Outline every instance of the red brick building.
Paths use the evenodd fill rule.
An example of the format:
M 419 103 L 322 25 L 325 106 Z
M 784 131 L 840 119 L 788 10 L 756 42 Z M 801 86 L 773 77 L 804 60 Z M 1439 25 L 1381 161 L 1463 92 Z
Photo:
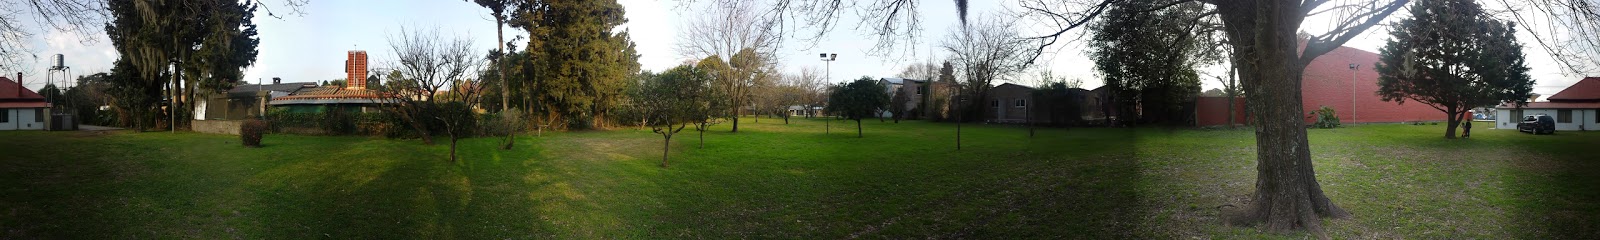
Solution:
M 1347 47 L 1340 47 L 1315 59 L 1307 65 L 1303 74 L 1301 90 L 1303 111 L 1309 116 L 1311 112 L 1323 106 L 1332 107 L 1342 123 L 1368 123 L 1430 121 L 1442 121 L 1446 119 L 1445 114 L 1429 105 L 1414 101 L 1408 101 L 1404 104 L 1383 101 L 1376 93 L 1378 89 L 1378 74 L 1373 67 L 1380 57 L 1375 53 Z M 1226 122 L 1226 103 L 1221 104 L 1197 104 L 1197 115 L 1199 126 L 1210 126 L 1206 123 L 1219 123 Z M 1315 121 L 1315 117 L 1306 117 L 1305 122 L 1309 124 Z M 1214 111 L 1218 113 L 1198 113 Z

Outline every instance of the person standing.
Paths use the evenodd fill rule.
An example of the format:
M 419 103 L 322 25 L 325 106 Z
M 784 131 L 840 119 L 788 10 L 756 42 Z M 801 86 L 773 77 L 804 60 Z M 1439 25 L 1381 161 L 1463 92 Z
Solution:
M 1470 131 L 1472 127 L 1473 118 L 1469 117 L 1463 117 L 1465 118 L 1463 128 L 1463 138 L 1470 138 Z M 1469 111 L 1469 115 L 1470 117 L 1470 113 Z

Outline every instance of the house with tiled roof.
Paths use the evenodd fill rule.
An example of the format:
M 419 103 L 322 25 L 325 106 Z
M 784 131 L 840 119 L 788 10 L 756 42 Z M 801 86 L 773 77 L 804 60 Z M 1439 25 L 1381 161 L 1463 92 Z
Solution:
M 19 72 L 15 80 L 0 75 L 0 130 L 44 130 L 46 124 L 50 106 L 45 97 L 25 87 L 21 82 L 21 75 Z
M 1499 129 L 1516 129 L 1524 116 L 1544 114 L 1556 119 L 1556 131 L 1567 131 L 1594 130 L 1600 127 L 1600 102 L 1600 77 L 1587 77 L 1540 102 L 1530 102 L 1522 106 L 1514 104 L 1503 104 L 1495 108 L 1498 114 L 1495 127 Z
M 348 52 L 345 70 L 347 74 L 347 86 L 326 86 L 300 90 L 285 96 L 273 97 L 270 102 L 270 106 L 286 110 L 290 112 L 322 112 L 336 109 L 353 112 L 373 112 L 378 111 L 380 105 L 394 103 L 392 94 L 366 88 L 367 80 L 367 60 L 365 51 L 356 50 Z

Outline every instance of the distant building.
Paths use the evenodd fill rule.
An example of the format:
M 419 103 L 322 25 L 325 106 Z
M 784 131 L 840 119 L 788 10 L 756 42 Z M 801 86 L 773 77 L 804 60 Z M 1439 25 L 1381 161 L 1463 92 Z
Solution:
M 286 96 L 297 93 L 304 89 L 317 88 L 317 83 L 307 82 L 281 83 L 276 80 L 270 84 L 251 84 L 239 85 L 225 92 L 201 94 L 196 103 L 194 113 L 195 120 L 240 120 L 263 116 L 268 106 L 267 102 L 274 98 Z
M 21 82 L 21 76 L 19 72 L 15 81 L 0 75 L 0 130 L 45 130 L 50 105 L 43 96 L 25 87 Z
M 1446 120 L 1445 114 L 1427 104 L 1409 100 L 1404 104 L 1385 101 L 1376 93 L 1379 88 L 1378 75 L 1373 66 L 1380 57 L 1375 53 L 1348 47 L 1339 47 L 1316 58 L 1307 65 L 1302 75 L 1301 86 L 1303 121 L 1307 124 L 1314 123 L 1317 119 L 1310 113 L 1324 106 L 1332 107 L 1342 123 L 1371 123 L 1394 122 L 1438 121 Z M 1198 101 L 1195 109 L 1199 126 L 1225 125 L 1227 114 L 1226 97 Z M 1243 109 L 1236 109 L 1235 124 L 1249 124 L 1244 120 L 1251 117 Z M 1235 101 L 1236 106 L 1245 106 L 1244 101 Z
M 346 64 L 347 82 L 346 87 L 332 86 L 326 86 L 300 90 L 285 96 L 273 97 L 269 105 L 287 110 L 291 112 L 322 112 L 336 109 L 353 112 L 375 112 L 380 105 L 393 103 L 393 94 L 368 89 L 366 85 L 367 67 L 367 56 L 365 51 L 356 50 L 348 52 Z
M 984 116 L 986 122 L 1003 123 L 1026 123 L 1029 118 L 1030 105 L 1033 104 L 1033 88 L 1025 86 L 1009 83 L 1005 83 L 991 89 L 987 95 L 986 103 L 987 101 L 986 110 Z M 1031 116 L 1035 119 L 1044 118 L 1039 116 Z
M 1544 114 L 1556 119 L 1556 130 L 1561 131 L 1596 130 L 1600 127 L 1600 103 L 1600 77 L 1588 77 L 1549 97 L 1543 102 L 1530 102 L 1525 106 L 1517 106 L 1513 104 L 1503 104 L 1495 108 L 1497 114 L 1495 128 L 1502 129 L 1516 129 L 1518 124 L 1528 115 Z
M 922 111 L 918 107 L 924 99 L 923 95 L 928 89 L 928 80 L 923 80 L 900 78 L 879 78 L 878 84 L 885 86 L 886 92 L 891 100 L 897 95 L 904 94 L 908 97 L 904 107 L 908 114 L 914 114 L 918 111 Z M 894 116 L 890 109 L 883 109 L 878 115 L 886 118 Z

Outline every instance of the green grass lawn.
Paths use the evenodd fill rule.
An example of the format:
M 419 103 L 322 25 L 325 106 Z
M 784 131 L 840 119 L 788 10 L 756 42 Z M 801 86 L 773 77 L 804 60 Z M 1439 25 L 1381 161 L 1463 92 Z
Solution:
M 823 120 L 744 120 L 739 133 L 727 133 L 727 123 L 706 134 L 703 150 L 689 129 L 673 140 L 672 168 L 660 168 L 662 138 L 645 130 L 581 131 L 520 138 L 514 151 L 501 151 L 493 137 L 463 140 L 461 162 L 449 163 L 445 145 L 425 146 L 418 141 L 354 137 L 268 135 L 262 148 L 242 148 L 236 136 L 178 133 L 0 132 L 0 238 L 267 238 L 272 239 L 349 238 L 807 238 L 1207 238 L 1310 237 L 1305 234 L 1275 235 L 1222 224 L 1219 211 L 1248 198 L 1254 181 L 1254 147 L 1252 130 L 1136 129 L 1040 129 L 1034 138 L 1015 126 L 964 125 L 964 150 L 954 151 L 954 125 L 938 123 L 864 121 L 866 138 L 856 138 L 853 122 L 834 122 L 832 134 L 823 134 Z M 1563 132 L 1544 137 L 1510 131 L 1478 129 L 1471 140 L 1442 140 L 1442 126 L 1368 125 L 1309 132 L 1320 182 L 1333 200 L 1354 214 L 1353 219 L 1324 221 L 1330 236 L 1340 238 L 1600 238 L 1600 133 Z

